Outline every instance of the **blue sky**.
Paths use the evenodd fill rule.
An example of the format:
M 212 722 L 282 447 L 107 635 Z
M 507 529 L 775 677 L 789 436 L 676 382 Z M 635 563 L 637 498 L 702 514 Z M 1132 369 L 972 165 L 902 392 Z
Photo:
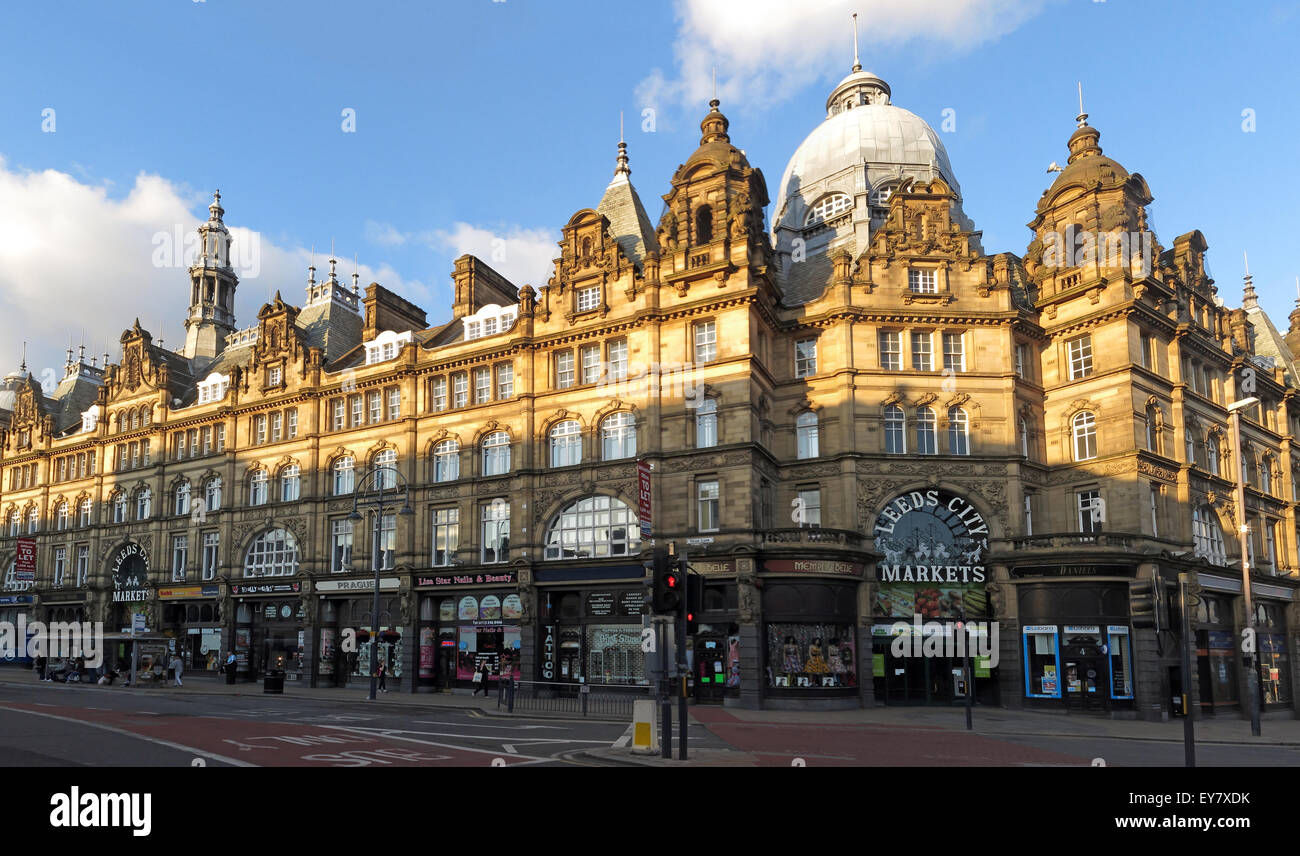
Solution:
M 277 289 L 300 303 L 312 246 L 322 275 L 332 239 L 348 276 L 356 253 L 365 283 L 375 278 L 425 306 L 432 324 L 449 317 L 451 261 L 464 250 L 486 256 L 498 237 L 508 253 L 499 267 L 520 283 L 544 284 L 562 225 L 578 209 L 596 205 L 613 172 L 620 110 L 626 113 L 634 182 L 655 221 L 674 169 L 695 149 L 715 66 L 733 140 L 766 175 L 773 197 L 790 154 L 823 117 L 825 96 L 853 62 L 849 11 L 862 13 L 862 63 L 892 84 L 894 101 L 940 128 L 945 108 L 955 111 L 956 131 L 941 134 L 987 251 L 1023 253 L 1034 208 L 1075 124 L 1077 80 L 1106 153 L 1147 178 L 1156 198 L 1150 218 L 1164 244 L 1195 227 L 1205 232 L 1222 298 L 1239 305 L 1244 250 L 1266 308 L 1283 330 L 1295 300 L 1297 167 L 1300 0 L 1261 0 L 1230 6 L 1205 0 L 826 0 L 812 8 L 789 0 L 688 0 L 608 3 L 591 0 L 441 0 L 434 2 L 76 2 L 14 6 L 0 40 L 0 362 L 7 368 L 29 338 L 33 366 L 60 364 L 70 336 L 98 352 L 136 317 L 179 346 L 187 291 L 183 263 L 159 271 L 150 236 L 198 224 L 214 187 L 221 187 L 227 224 L 260 234 L 258 276 L 245 275 L 236 306 L 241 322 L 251 324 L 262 301 Z M 342 130 L 346 108 L 355 109 L 355 133 Z M 642 131 L 644 109 L 654 109 L 654 133 Z M 1242 130 L 1245 110 L 1254 111 L 1255 131 Z M 54 109 L 53 133 L 42 127 L 46 109 Z

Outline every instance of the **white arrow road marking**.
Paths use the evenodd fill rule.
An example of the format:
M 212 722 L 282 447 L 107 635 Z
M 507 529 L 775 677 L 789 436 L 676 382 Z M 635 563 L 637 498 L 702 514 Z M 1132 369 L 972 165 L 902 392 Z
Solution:
M 612 744 L 612 748 L 624 748 L 629 744 L 633 736 L 633 726 L 629 726 L 628 730 L 614 743 Z
M 503 743 L 502 746 L 505 751 L 510 754 L 518 754 L 517 750 L 513 744 L 507 744 Z
M 455 744 L 424 740 L 418 738 L 401 736 L 405 734 L 426 734 L 425 732 L 338 726 L 325 725 L 320 727 L 354 733 L 361 733 L 373 736 L 380 736 L 390 739 L 411 742 L 464 752 L 497 756 L 498 752 L 494 750 L 477 749 Z M 553 759 L 521 754 L 517 757 L 525 758 L 535 762 L 545 762 Z M 433 734 L 428 736 L 447 736 L 456 737 L 462 735 L 445 735 Z
M 503 726 L 482 725 L 467 723 L 424 720 L 414 720 L 413 723 L 420 724 L 430 724 L 448 726 L 460 726 L 476 728 L 484 728 L 514 730 L 532 730 L 537 729 L 566 730 L 561 727 L 553 726 L 529 725 Z

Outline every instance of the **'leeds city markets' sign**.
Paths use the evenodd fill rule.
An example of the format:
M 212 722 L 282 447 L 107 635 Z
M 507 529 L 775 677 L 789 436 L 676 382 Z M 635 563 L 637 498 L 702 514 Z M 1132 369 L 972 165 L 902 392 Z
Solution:
M 885 557 L 878 569 L 880 582 L 985 583 L 986 573 L 982 560 L 988 549 L 989 526 L 977 510 L 963 497 L 941 490 L 931 489 L 923 492 L 915 491 L 897 497 L 883 509 L 877 520 L 873 531 L 876 547 Z
M 143 601 L 148 599 L 148 568 L 147 555 L 142 546 L 132 541 L 121 546 L 114 555 L 110 566 L 112 581 L 114 602 L 126 602 Z

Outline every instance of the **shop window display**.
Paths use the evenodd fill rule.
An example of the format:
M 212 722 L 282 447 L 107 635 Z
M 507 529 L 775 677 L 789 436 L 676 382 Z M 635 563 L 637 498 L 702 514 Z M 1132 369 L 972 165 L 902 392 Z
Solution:
M 853 626 L 836 624 L 768 624 L 768 683 L 770 687 L 791 688 L 839 688 L 856 686 L 856 656 Z

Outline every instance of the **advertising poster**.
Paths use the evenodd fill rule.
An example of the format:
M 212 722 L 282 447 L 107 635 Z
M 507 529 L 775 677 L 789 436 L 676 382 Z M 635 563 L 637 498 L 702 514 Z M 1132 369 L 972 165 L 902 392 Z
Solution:
M 456 604 L 454 600 L 448 598 L 441 601 L 439 605 L 439 620 L 443 623 L 448 623 L 456 620 Z
M 479 618 L 483 620 L 496 621 L 501 619 L 501 603 L 500 598 L 494 595 L 487 595 L 481 599 L 479 610 Z
M 1057 684 L 1057 679 L 1056 666 L 1052 665 L 1044 665 L 1041 684 L 1043 694 L 1053 694 L 1058 691 Z
M 435 677 L 436 643 L 434 629 L 430 627 L 426 627 L 421 630 L 419 646 L 419 663 L 418 676 L 422 679 L 431 679 Z
M 479 607 L 478 600 L 472 596 L 464 596 L 459 603 L 458 616 L 461 621 L 473 621 L 479 619 Z
M 973 618 L 986 616 L 988 607 L 987 596 L 984 584 L 950 585 L 934 585 L 899 583 L 881 583 L 876 590 L 875 616 L 908 619 L 919 614 L 923 620 L 942 620 L 955 619 L 962 613 Z
M 501 610 L 501 617 L 504 619 L 520 619 L 522 616 L 522 603 L 518 594 L 512 594 L 505 597 L 502 602 Z
M 321 628 L 321 643 L 318 661 L 319 667 L 319 674 L 323 676 L 332 676 L 335 671 L 335 661 L 336 629 L 332 628 Z

